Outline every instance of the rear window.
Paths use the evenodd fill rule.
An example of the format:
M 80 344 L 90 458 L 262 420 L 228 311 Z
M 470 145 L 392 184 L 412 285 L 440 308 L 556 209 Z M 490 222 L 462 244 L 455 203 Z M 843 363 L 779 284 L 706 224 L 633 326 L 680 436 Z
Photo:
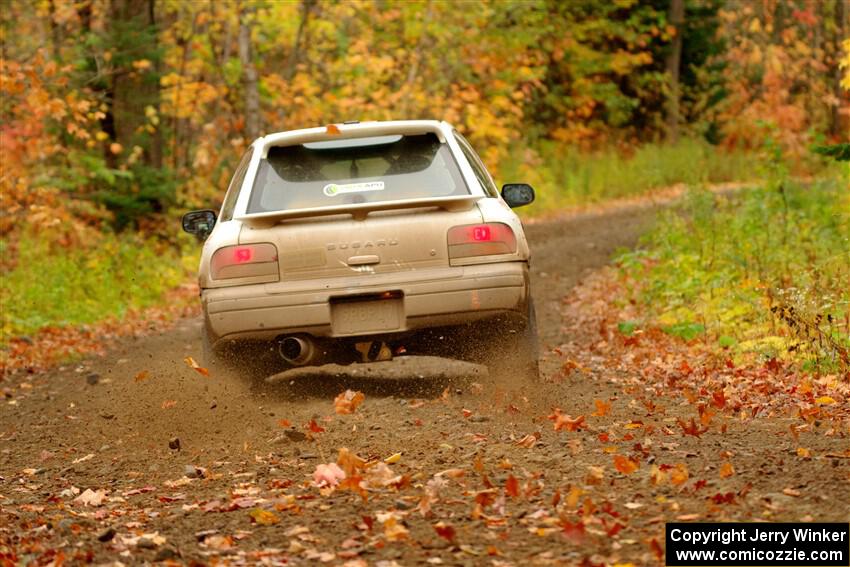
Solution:
M 418 135 L 397 135 L 315 142 L 301 145 L 270 148 L 266 159 L 261 160 L 246 212 L 253 213 L 386 201 L 470 194 L 448 145 L 441 143 L 434 133 Z

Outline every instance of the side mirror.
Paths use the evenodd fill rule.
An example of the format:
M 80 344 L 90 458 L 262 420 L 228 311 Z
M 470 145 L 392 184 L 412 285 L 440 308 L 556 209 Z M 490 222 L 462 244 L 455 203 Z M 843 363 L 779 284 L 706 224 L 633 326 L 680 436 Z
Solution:
M 535 194 L 534 190 L 530 185 L 522 183 L 512 183 L 503 185 L 501 195 L 507 204 L 512 208 L 524 206 L 533 202 L 535 198 Z
M 200 238 L 206 238 L 212 231 L 217 219 L 215 211 L 207 209 L 203 210 L 191 211 L 183 215 L 182 220 L 182 227 L 185 232 L 192 234 Z

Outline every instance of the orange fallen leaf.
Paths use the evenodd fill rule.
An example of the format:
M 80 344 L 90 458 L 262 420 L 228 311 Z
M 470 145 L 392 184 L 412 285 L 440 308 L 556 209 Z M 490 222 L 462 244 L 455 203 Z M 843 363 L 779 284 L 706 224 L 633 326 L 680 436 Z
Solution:
M 799 457 L 806 458 L 811 458 L 811 451 L 807 448 L 802 447 L 798 447 L 796 451 L 796 452 Z
M 284 428 L 289 427 L 291 426 L 291 422 L 289 420 L 285 419 L 280 419 L 278 422 L 278 426 Z
M 722 478 L 726 478 L 730 477 L 735 474 L 734 466 L 728 461 L 721 466 L 719 473 Z
M 316 423 L 315 419 L 311 419 L 305 426 L 308 430 L 314 433 L 320 433 L 325 431 L 325 428 L 321 427 Z
M 149 378 L 149 372 L 146 370 L 138 372 L 134 377 L 135 382 L 141 382 Z
M 708 407 L 701 405 L 699 408 L 700 421 L 702 425 L 706 426 L 710 425 L 712 419 L 716 412 Z
M 679 486 L 685 483 L 689 478 L 689 472 L 687 466 L 683 463 L 677 463 L 674 468 L 670 472 L 670 479 L 672 484 Z
M 409 534 L 408 529 L 401 523 L 400 523 L 395 515 L 391 515 L 383 521 L 385 538 L 389 541 L 399 541 L 407 538 Z
M 176 406 L 177 403 L 176 400 L 166 400 L 162 402 L 162 409 L 167 409 Z
M 565 430 L 570 432 L 579 431 L 584 425 L 585 418 L 583 415 L 573 419 L 568 415 L 559 415 L 556 419 L 553 425 L 554 430 L 557 431 Z
M 348 449 L 346 448 L 340 448 L 338 454 L 337 464 L 341 467 L 344 472 L 349 475 L 353 475 L 358 471 L 363 470 L 366 466 L 366 462 Z
M 702 434 L 708 431 L 708 427 L 701 428 L 697 426 L 693 417 L 692 417 L 688 423 L 677 417 L 677 422 L 682 429 L 684 435 L 691 435 L 699 438 Z
M 578 504 L 580 497 L 585 493 L 582 489 L 576 486 L 572 486 L 567 496 L 565 502 L 566 506 L 571 509 L 575 508 Z
M 784 488 L 782 492 L 787 495 L 790 496 L 795 497 L 799 497 L 801 494 L 801 492 L 797 490 L 790 488 Z
M 365 395 L 361 392 L 357 392 L 350 390 L 346 390 L 337 396 L 334 401 L 334 406 L 336 414 L 353 414 L 357 408 L 365 399 Z
M 328 124 L 326 127 L 326 132 L 331 135 L 340 135 L 341 133 L 340 129 L 334 124 Z
M 829 396 L 821 396 L 816 399 L 815 402 L 818 405 L 828 405 L 835 404 L 836 400 Z
M 631 458 L 620 455 L 614 455 L 613 459 L 615 468 L 622 473 L 627 475 L 632 473 L 639 468 L 639 462 Z
M 209 372 L 207 368 L 202 367 L 195 361 L 193 357 L 189 356 L 184 358 L 184 361 L 188 366 L 204 376 L 209 376 Z
M 595 399 L 594 402 L 596 407 L 596 411 L 592 415 L 601 417 L 607 415 L 611 408 L 611 403 L 599 399 Z

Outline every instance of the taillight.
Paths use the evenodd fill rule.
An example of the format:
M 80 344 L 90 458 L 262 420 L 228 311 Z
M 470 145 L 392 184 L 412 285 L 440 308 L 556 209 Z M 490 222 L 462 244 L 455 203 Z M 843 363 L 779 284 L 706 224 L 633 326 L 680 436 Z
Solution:
M 211 275 L 213 280 L 266 276 L 279 276 L 277 253 L 276 247 L 270 243 L 252 244 L 222 247 L 215 251 L 211 260 Z
M 460 258 L 491 255 L 512 254 L 516 252 L 517 246 L 516 236 L 513 231 L 508 225 L 501 223 L 487 223 L 485 224 L 468 225 L 453 227 L 448 232 L 448 246 L 449 258 Z

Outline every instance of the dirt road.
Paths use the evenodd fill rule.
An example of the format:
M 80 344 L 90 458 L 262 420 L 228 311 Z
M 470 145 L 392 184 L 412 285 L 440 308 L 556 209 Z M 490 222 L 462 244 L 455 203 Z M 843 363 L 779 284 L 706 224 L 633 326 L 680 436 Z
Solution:
M 613 468 L 608 444 L 632 449 L 627 437 L 603 443 L 605 433 L 641 415 L 616 383 L 598 369 L 581 378 L 552 379 L 563 363 L 551 351 L 562 343 L 562 298 L 588 270 L 605 265 L 616 248 L 631 246 L 653 216 L 652 209 L 628 209 L 605 215 L 589 215 L 528 227 L 533 249 L 533 274 L 546 378 L 539 384 L 518 383 L 509 377 L 429 381 L 420 379 L 374 383 L 367 380 L 329 380 L 320 385 L 284 384 L 270 388 L 249 379 L 217 373 L 205 378 L 182 362 L 187 355 L 199 358 L 199 321 L 187 319 L 170 332 L 119 344 L 107 357 L 86 360 L 46 374 L 16 379 L 15 394 L 0 408 L 0 554 L 45 564 L 52 560 L 137 563 L 156 561 L 303 564 L 497 564 L 655 563 L 665 521 L 688 513 L 705 514 L 705 496 L 650 485 L 645 469 L 626 476 Z M 640 438 L 649 463 L 662 461 L 665 452 L 688 462 L 691 470 L 712 470 L 722 448 L 743 455 L 737 476 L 707 482 L 712 493 L 737 493 L 737 504 L 702 518 L 797 519 L 808 513 L 820 520 L 847 518 L 840 508 L 824 509 L 825 502 L 850 502 L 846 461 L 807 462 L 789 471 L 771 428 L 733 426 L 727 436 L 655 444 Z M 317 465 L 336 461 L 341 447 L 369 461 L 389 461 L 360 470 L 366 490 L 320 491 L 312 482 Z M 555 431 L 547 417 L 556 405 L 567 415 L 591 414 L 595 399 L 610 400 L 612 411 L 570 431 Z M 332 401 L 346 387 L 366 393 L 365 402 L 351 415 L 335 415 Z M 819 483 L 811 498 L 782 495 L 790 474 L 799 482 Z M 741 489 L 754 483 L 772 496 L 768 508 Z

